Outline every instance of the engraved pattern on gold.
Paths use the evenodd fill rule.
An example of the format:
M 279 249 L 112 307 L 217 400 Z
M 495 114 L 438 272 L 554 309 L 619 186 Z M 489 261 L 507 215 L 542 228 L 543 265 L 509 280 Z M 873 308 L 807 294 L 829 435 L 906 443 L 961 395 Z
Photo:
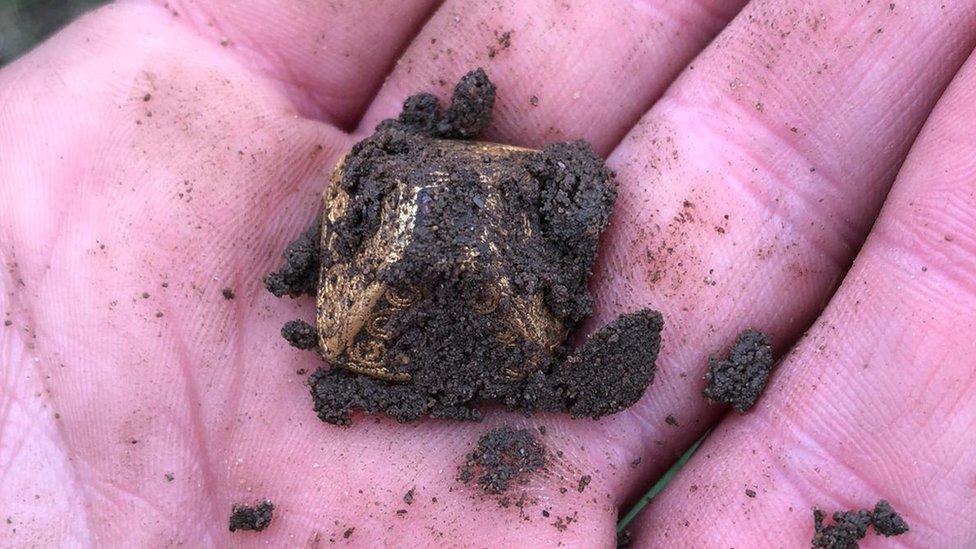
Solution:
M 518 338 L 518 332 L 512 327 L 510 323 L 506 321 L 502 321 L 502 327 L 496 335 L 496 340 L 503 345 L 508 346 L 514 345 L 515 342 Z
M 497 309 L 501 296 L 500 290 L 495 286 L 486 286 L 475 299 L 471 300 L 470 305 L 477 313 L 484 315 L 492 313 Z
M 415 288 L 410 287 L 398 289 L 390 288 L 387 291 L 385 296 L 388 302 L 395 308 L 402 309 L 407 307 L 419 300 L 422 295 L 420 291 Z
M 365 324 L 365 328 L 368 334 L 372 337 L 380 340 L 387 341 L 391 338 L 391 334 L 386 329 L 386 325 L 391 316 L 390 311 L 376 311 L 373 314 Z
M 407 373 L 393 373 L 383 366 L 381 362 L 385 352 L 385 346 L 380 340 L 367 340 L 348 348 L 348 360 L 344 366 L 352 371 L 387 381 L 409 381 L 411 376 Z
M 354 345 L 349 349 L 349 356 L 350 360 L 369 366 L 379 366 L 381 360 L 385 349 L 383 345 L 380 341 L 372 340 L 368 340 Z

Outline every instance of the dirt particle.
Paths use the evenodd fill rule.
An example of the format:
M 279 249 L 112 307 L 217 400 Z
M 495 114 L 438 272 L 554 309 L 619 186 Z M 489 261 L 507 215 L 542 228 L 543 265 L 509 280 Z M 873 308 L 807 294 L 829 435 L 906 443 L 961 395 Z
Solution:
M 629 464 L 631 468 L 635 469 L 640 466 L 641 462 L 642 464 L 642 459 L 643 458 L 639 457 L 632 460 Z
M 591 475 L 583 475 L 579 480 L 577 489 L 581 494 L 591 482 Z
M 285 261 L 283 266 L 277 271 L 268 275 L 265 279 L 265 286 L 273 295 L 280 297 L 287 295 L 294 297 L 305 295 L 315 295 L 319 273 L 320 259 L 320 249 L 319 242 L 321 227 L 321 216 L 319 216 L 307 230 L 297 239 L 288 245 L 282 255 Z
M 481 436 L 475 449 L 467 454 L 465 462 L 458 468 L 457 480 L 466 484 L 474 480 L 483 492 L 489 494 L 501 494 L 508 490 L 512 483 L 527 483 L 530 474 L 543 468 L 546 462 L 544 446 L 536 440 L 532 432 L 527 429 L 515 429 L 509 425 L 506 425 L 490 430 Z
M 746 489 L 745 492 L 746 496 L 751 498 L 755 498 L 756 497 L 756 493 L 754 490 L 750 489 Z
M 532 95 L 529 100 L 530 104 L 534 107 L 539 105 L 539 99 L 536 95 Z
M 404 494 L 403 499 L 404 503 L 411 506 L 414 500 L 414 496 L 415 488 L 412 488 Z
M 152 95 L 150 93 L 146 93 L 143 97 L 142 99 L 144 102 L 148 102 L 149 101 L 152 99 Z
M 147 292 L 143 292 L 141 295 L 142 298 L 144 299 L 148 299 L 150 296 L 151 295 Z
M 665 421 L 668 425 L 673 426 L 678 426 L 679 424 L 677 420 L 674 415 L 670 414 L 666 416 Z
M 269 525 L 272 519 L 275 506 L 272 502 L 266 500 L 251 506 L 247 505 L 235 504 L 232 508 L 232 512 L 229 521 L 229 529 L 232 533 L 237 530 L 241 530 L 262 531 Z
M 819 509 L 813 509 L 815 534 L 812 540 L 812 547 L 823 547 L 833 549 L 857 549 L 858 541 L 866 536 L 869 526 L 873 526 L 877 533 L 886 537 L 897 536 L 910 530 L 907 524 L 899 514 L 895 512 L 887 501 L 881 500 L 876 505 L 874 510 L 863 509 L 856 511 L 835 512 L 832 516 L 834 523 L 830 525 L 824 525 L 825 513 Z
M 562 516 L 558 517 L 552 524 L 556 529 L 561 532 L 566 531 L 571 524 L 576 521 L 578 516 L 576 512 L 574 512 L 573 515 Z
M 164 474 L 164 479 L 168 482 L 172 482 L 175 478 L 175 477 L 174 473 L 170 472 Z
M 348 539 L 353 535 L 355 531 L 355 527 L 349 527 L 343 532 L 342 536 L 344 539 Z
M 616 540 L 616 547 L 619 549 L 623 549 L 631 547 L 633 537 L 632 535 L 632 531 L 628 529 L 623 530 L 618 532 Z
M 224 299 L 228 300 L 232 300 L 236 297 L 235 293 L 232 288 L 226 287 L 221 290 L 221 293 Z
M 873 512 L 872 520 L 872 524 L 877 532 L 886 537 L 896 536 L 906 532 L 910 529 L 904 519 L 891 507 L 890 503 L 885 500 L 881 500 L 876 505 Z
M 746 330 L 740 334 L 725 360 L 720 361 L 714 357 L 709 358 L 709 371 L 706 375 L 707 385 L 703 392 L 706 397 L 715 402 L 731 403 L 736 411 L 743 413 L 750 409 L 756 402 L 765 388 L 773 365 L 772 349 L 765 334 L 754 330 Z
M 314 327 L 310 324 L 302 320 L 294 320 L 288 322 L 282 327 L 281 332 L 282 337 L 290 344 L 294 347 L 305 350 L 316 348 L 318 344 L 317 335 Z
M 11 326 L 13 323 L 13 321 L 9 319 L 5 319 L 3 323 L 5 327 L 6 326 Z

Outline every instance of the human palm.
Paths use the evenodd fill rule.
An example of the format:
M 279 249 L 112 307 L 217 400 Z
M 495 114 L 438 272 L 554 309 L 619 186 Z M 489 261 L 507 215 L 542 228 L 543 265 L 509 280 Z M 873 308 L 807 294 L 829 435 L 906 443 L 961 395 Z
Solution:
M 976 463 L 976 394 L 973 361 L 976 249 L 973 150 L 975 61 L 964 63 L 976 40 L 976 2 L 915 3 L 773 0 L 742 0 L 515 2 L 335 2 L 198 0 L 163 4 L 124 2 L 89 15 L 0 73 L 0 316 L 0 455 L 0 537 L 15 545 L 308 545 L 611 546 L 617 517 L 696 437 L 715 429 L 691 462 L 633 526 L 636 544 L 650 546 L 797 546 L 810 542 L 812 508 L 861 508 L 887 498 L 913 528 L 896 542 L 925 547 L 957 547 L 975 543 Z M 304 374 L 320 362 L 277 337 L 282 321 L 314 316 L 312 300 L 277 300 L 261 288 L 285 244 L 313 220 L 323 184 L 336 159 L 412 92 L 430 90 L 445 98 L 459 74 L 483 65 L 500 88 L 489 139 L 535 147 L 554 140 L 587 138 L 617 172 L 620 195 L 592 283 L 598 301 L 591 329 L 624 312 L 647 306 L 662 310 L 666 321 L 657 379 L 636 407 L 600 421 L 490 412 L 483 423 L 428 421 L 405 425 L 359 415 L 347 429 L 324 424 L 313 415 Z M 483 431 L 502 422 L 544 429 L 550 464 L 517 490 L 527 504 L 507 507 L 454 480 L 458 463 Z M 785 354 L 762 401 L 745 416 L 729 416 L 700 397 L 707 355 L 720 352 L 747 326 L 765 330 Z M 277 504 L 275 521 L 261 534 L 226 531 L 230 506 L 268 498 Z M 576 487 L 584 474 L 593 479 L 581 494 Z

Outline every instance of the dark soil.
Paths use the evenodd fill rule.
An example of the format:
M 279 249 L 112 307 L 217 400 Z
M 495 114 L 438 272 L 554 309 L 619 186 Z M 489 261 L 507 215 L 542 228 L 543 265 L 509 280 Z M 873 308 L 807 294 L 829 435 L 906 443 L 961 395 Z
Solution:
M 886 500 L 881 500 L 875 506 L 872 518 L 872 523 L 877 533 L 889 537 L 899 535 L 908 531 L 909 527 L 905 521 L 891 506 Z
M 269 525 L 273 517 L 274 505 L 272 502 L 266 500 L 251 506 L 237 504 L 233 506 L 231 515 L 229 521 L 229 529 L 232 533 L 237 530 L 243 530 L 262 531 Z
M 320 252 L 317 242 L 321 219 L 286 250 L 284 267 L 266 278 L 267 288 L 277 296 L 315 294 L 320 264 L 323 275 L 338 268 L 368 275 L 393 291 L 420 296 L 406 308 L 394 308 L 384 296 L 374 307 L 387 313 L 379 363 L 393 375 L 410 381 L 390 382 L 344 370 L 345 354 L 328 370 L 319 368 L 309 379 L 316 412 L 326 423 L 349 424 L 351 412 L 384 413 L 404 423 L 426 416 L 459 420 L 479 420 L 481 404 L 497 402 L 511 409 L 568 412 L 575 416 L 597 418 L 620 411 L 637 401 L 652 381 L 663 321 L 659 313 L 642 310 L 616 319 L 571 354 L 565 343 L 591 313 L 592 299 L 587 286 L 602 230 L 606 227 L 616 198 L 616 184 L 601 160 L 584 141 L 551 144 L 542 151 L 520 150 L 494 154 L 456 140 L 476 137 L 489 124 L 496 90 L 481 68 L 462 77 L 444 114 L 435 96 L 423 93 L 408 97 L 398 118 L 381 122 L 373 135 L 355 145 L 345 160 L 337 186 L 347 197 L 342 215 L 325 224 Z M 376 236 L 401 199 L 417 203 L 409 243 L 398 260 L 364 259 L 363 250 Z M 519 313 L 518 303 L 538 303 L 565 329 L 563 342 L 548 349 L 514 329 L 509 322 Z M 294 320 L 281 333 L 296 348 L 316 348 L 314 326 Z M 445 184 L 432 184 L 436 177 L 447 177 Z M 365 341 L 364 329 L 355 341 Z
M 824 526 L 825 513 L 818 509 L 814 509 L 814 522 L 815 534 L 812 540 L 813 547 L 823 547 L 833 549 L 857 549 L 858 541 L 866 536 L 869 526 L 873 526 L 877 533 L 888 537 L 902 534 L 909 530 L 907 523 L 895 512 L 887 501 L 881 500 L 876 505 L 874 510 L 863 509 L 855 511 L 834 512 L 833 517 L 834 524 Z
M 465 463 L 459 467 L 457 479 L 464 483 L 475 481 L 482 491 L 488 494 L 500 494 L 508 490 L 512 483 L 524 483 L 528 481 L 529 474 L 543 468 L 546 462 L 545 449 L 529 429 L 516 429 L 506 425 L 491 430 L 482 435 L 475 450 L 467 455 Z
M 495 100 L 496 90 L 484 70 L 479 68 L 464 75 L 454 90 L 450 104 L 446 112 L 441 114 L 438 98 L 429 93 L 420 93 L 409 97 L 404 103 L 403 108 L 397 119 L 391 119 L 381 122 L 377 129 L 377 133 L 393 128 L 412 133 L 419 133 L 431 137 L 453 139 L 471 139 L 480 135 L 490 123 Z
M 319 240 L 321 228 L 321 217 L 318 217 L 314 223 L 296 240 L 288 245 L 283 254 L 284 264 L 279 271 L 269 274 L 265 279 L 266 288 L 277 297 L 288 295 L 292 297 L 297 297 L 301 295 L 315 295 L 318 281 L 320 260 L 319 255 L 320 251 Z
M 734 409 L 740 413 L 746 412 L 756 403 L 766 386 L 773 364 L 772 349 L 767 337 L 759 331 L 747 330 L 740 334 L 725 360 L 720 361 L 714 357 L 709 358 L 710 371 L 705 375 L 708 384 L 704 390 L 704 396 L 716 402 L 732 404 Z
M 629 548 L 632 544 L 632 531 L 628 529 L 625 529 L 617 533 L 616 543 L 616 547 L 619 549 Z
M 317 335 L 314 327 L 310 324 L 301 320 L 294 320 L 288 322 L 281 328 L 281 336 L 293 346 L 299 349 L 307 350 L 316 348 L 318 346 Z

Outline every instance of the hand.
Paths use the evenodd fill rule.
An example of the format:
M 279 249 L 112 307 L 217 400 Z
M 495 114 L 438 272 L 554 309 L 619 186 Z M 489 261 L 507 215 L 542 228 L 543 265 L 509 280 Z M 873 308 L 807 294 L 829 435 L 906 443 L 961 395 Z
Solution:
M 973 167 L 976 61 L 964 62 L 976 41 L 976 2 L 871 2 L 756 0 L 732 21 L 744 0 L 501 2 L 330 2 L 197 0 L 156 5 L 128 1 L 89 15 L 0 73 L 0 312 L 10 325 L 0 327 L 0 532 L 14 545 L 326 545 L 330 540 L 364 546 L 612 546 L 616 519 L 682 451 L 712 426 L 712 434 L 679 476 L 632 526 L 637 544 L 653 547 L 795 547 L 810 543 L 814 505 L 829 510 L 866 507 L 887 498 L 913 528 L 898 541 L 923 547 L 960 547 L 976 543 L 976 470 L 976 397 L 970 353 L 976 330 Z M 600 422 L 542 415 L 528 419 L 494 410 L 482 424 L 424 421 L 406 426 L 358 415 L 349 429 L 324 425 L 313 415 L 304 374 L 320 361 L 292 348 L 277 336 L 282 321 L 314 315 L 312 300 L 277 300 L 262 289 L 261 278 L 278 265 L 280 251 L 315 215 L 320 191 L 335 160 L 411 93 L 430 90 L 445 98 L 459 74 L 483 65 L 501 90 L 489 139 L 530 146 L 580 137 L 588 139 L 618 174 L 620 196 L 593 283 L 599 301 L 592 328 L 642 305 L 662 310 L 666 323 L 657 379 L 638 406 Z M 482 432 L 500 423 L 547 427 L 548 469 L 521 487 L 530 502 L 507 508 L 454 479 L 457 466 Z M 747 326 L 764 330 L 785 355 L 760 403 L 747 415 L 730 417 L 700 396 L 707 357 L 725 349 Z M 268 498 L 278 505 L 273 523 L 260 534 L 226 531 L 231 504 Z M 593 478 L 582 494 L 575 489 L 583 474 Z

